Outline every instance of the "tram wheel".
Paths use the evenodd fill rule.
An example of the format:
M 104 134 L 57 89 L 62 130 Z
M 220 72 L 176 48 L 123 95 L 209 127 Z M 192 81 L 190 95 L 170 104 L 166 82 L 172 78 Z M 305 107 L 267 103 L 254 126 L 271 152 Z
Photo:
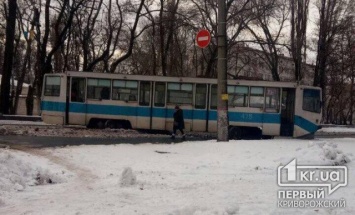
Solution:
M 97 128 L 102 129 L 106 128 L 105 127 L 105 121 L 103 120 L 98 120 L 97 123 Z
M 105 123 L 105 128 L 109 128 L 112 129 L 116 128 L 116 122 L 113 120 L 107 120 Z
M 231 127 L 229 130 L 229 139 L 233 139 L 238 140 L 242 139 L 242 135 L 243 137 L 242 133 L 242 131 L 243 133 L 242 128 L 238 127 Z

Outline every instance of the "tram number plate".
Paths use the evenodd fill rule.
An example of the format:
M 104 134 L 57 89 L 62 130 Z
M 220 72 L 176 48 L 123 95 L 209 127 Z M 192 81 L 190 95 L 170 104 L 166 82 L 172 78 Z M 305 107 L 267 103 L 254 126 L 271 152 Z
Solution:
M 253 119 L 253 115 L 251 114 L 247 114 L 243 113 L 241 116 L 242 119 L 247 120 L 252 120 Z

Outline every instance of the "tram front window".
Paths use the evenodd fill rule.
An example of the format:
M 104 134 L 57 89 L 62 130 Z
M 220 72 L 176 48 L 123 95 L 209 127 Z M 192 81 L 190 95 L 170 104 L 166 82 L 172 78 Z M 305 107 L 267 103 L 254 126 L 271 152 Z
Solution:
M 321 112 L 321 97 L 320 90 L 314 89 L 304 89 L 303 96 L 303 110 L 312 112 L 319 113 Z

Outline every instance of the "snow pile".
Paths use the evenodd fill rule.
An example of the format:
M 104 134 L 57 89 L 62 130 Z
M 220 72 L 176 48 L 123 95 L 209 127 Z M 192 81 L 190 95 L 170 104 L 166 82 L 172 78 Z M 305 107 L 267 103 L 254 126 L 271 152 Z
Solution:
M 133 172 L 131 168 L 130 167 L 126 167 L 123 171 L 120 179 L 120 183 L 122 187 L 126 187 L 130 186 L 135 185 L 137 181 L 136 176 Z
M 59 172 L 55 173 L 49 170 L 54 167 L 50 167 L 42 160 L 24 153 L 11 151 L 12 150 L 0 149 L 0 192 L 13 191 L 20 191 L 25 190 L 27 186 L 33 186 L 47 184 L 57 183 L 61 183 L 65 181 L 62 175 L 66 172 Z M 2 204 L 0 199 L 0 205 Z
M 337 144 L 329 142 L 323 141 L 319 141 L 321 142 L 311 142 L 309 143 L 307 148 L 300 148 L 296 149 L 297 153 L 296 154 L 297 162 L 298 164 L 309 165 L 332 165 L 336 166 L 340 165 L 344 165 L 350 162 L 351 161 L 350 157 L 354 156 L 350 153 L 346 154 L 341 150 L 337 148 Z

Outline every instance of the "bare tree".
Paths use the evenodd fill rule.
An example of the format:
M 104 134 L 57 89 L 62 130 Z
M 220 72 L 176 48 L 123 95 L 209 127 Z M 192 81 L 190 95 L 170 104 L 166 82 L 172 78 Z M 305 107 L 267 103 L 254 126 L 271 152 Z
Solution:
M 158 75 L 158 49 L 157 40 L 158 36 L 157 32 L 157 28 L 159 20 L 154 16 L 154 10 L 150 10 L 150 6 L 154 6 L 154 1 L 147 1 L 144 6 L 147 13 L 145 17 L 147 20 L 147 25 L 152 26 L 143 33 L 142 38 L 139 42 L 136 47 L 136 52 L 132 54 L 132 61 L 136 62 L 136 64 L 133 64 L 136 73 Z
M 22 50 L 15 50 L 19 53 L 14 56 L 19 56 L 23 57 L 23 61 L 21 62 L 19 72 L 16 76 L 17 81 L 16 92 L 14 100 L 14 105 L 13 112 L 15 115 L 18 108 L 19 100 L 20 95 L 21 95 L 26 75 L 29 76 L 32 69 L 31 59 L 33 46 L 32 46 L 34 39 L 34 32 L 35 22 L 32 10 L 26 10 L 32 5 L 32 1 L 21 1 L 21 4 L 19 4 L 18 16 L 19 36 L 24 34 L 25 46 L 25 50 L 23 55 L 21 54 Z M 31 106 L 26 108 L 31 109 Z
M 44 24 L 43 37 L 41 29 L 40 17 L 42 6 L 41 0 L 34 10 L 35 15 L 36 31 L 37 53 L 36 71 L 34 83 L 35 88 L 37 92 L 37 96 L 40 97 L 40 93 L 41 93 L 44 74 L 52 72 L 52 59 L 54 55 L 64 44 L 69 34 L 68 33 L 72 26 L 74 17 L 77 12 L 87 0 L 82 0 L 72 1 L 68 0 L 58 1 L 54 3 L 50 0 L 45 0 L 44 7 Z M 53 25 L 57 35 L 55 41 L 52 42 L 51 46 L 49 46 L 50 32 L 51 25 Z M 51 20 L 51 16 L 58 18 L 54 20 Z M 57 8 L 53 6 L 56 4 Z
M 160 54 L 161 58 L 162 72 L 163 76 L 167 76 L 167 59 L 168 55 L 167 55 L 170 49 L 173 38 L 174 31 L 176 30 L 175 26 L 176 16 L 177 11 L 179 6 L 180 0 L 176 0 L 168 1 L 167 6 L 167 15 L 165 15 L 164 10 L 164 6 L 165 0 L 160 0 L 159 22 L 159 26 L 160 46 Z
M 324 101 L 325 101 L 323 116 L 325 122 L 328 122 L 342 124 L 352 123 L 353 118 L 354 104 L 354 62 L 355 59 L 353 53 L 355 45 L 355 37 L 353 33 L 354 25 L 352 21 L 353 18 L 347 15 L 343 17 L 347 27 L 342 30 L 337 32 L 333 37 L 334 40 L 331 45 L 331 51 L 327 58 L 326 75 L 327 79 L 326 84 Z
M 198 27 L 208 29 L 211 33 L 212 38 L 210 46 L 201 51 L 203 57 L 207 63 L 207 67 L 203 76 L 208 77 L 216 77 L 216 60 L 217 52 L 218 48 L 216 43 L 217 33 L 217 23 L 215 17 L 217 17 L 217 5 L 216 1 L 209 0 L 205 1 L 199 0 L 192 0 L 192 2 L 198 10 L 200 14 L 200 19 L 202 23 Z M 228 47 L 228 51 L 231 52 L 236 45 L 242 41 L 236 41 L 241 32 L 245 29 L 249 22 L 255 19 L 255 16 L 252 12 L 254 6 L 250 0 L 245 0 L 236 2 L 232 0 L 227 0 L 226 6 L 228 13 L 227 17 Z
M 348 26 L 349 23 L 348 20 L 344 20 L 343 13 L 346 7 L 346 1 L 340 0 L 319 0 L 318 4 L 318 8 L 320 17 L 318 25 L 319 25 L 319 29 L 317 47 L 317 57 L 313 84 L 322 88 L 323 92 L 323 98 L 326 98 L 326 85 L 328 61 L 334 47 L 333 45 L 335 37 Z M 323 106 L 323 111 L 325 111 L 325 106 Z
M 138 32 L 139 33 L 136 32 L 139 20 L 141 16 L 141 11 L 142 11 L 145 0 L 140 0 L 140 4 L 139 2 L 138 7 L 135 11 L 135 18 L 133 24 L 133 25 L 129 30 L 129 37 L 128 35 L 129 41 L 126 47 L 127 47 L 124 54 L 120 57 L 117 59 L 113 60 L 113 62 L 111 63 L 109 71 L 112 73 L 114 73 L 115 72 L 118 65 L 122 62 L 129 58 L 131 56 L 135 41 L 144 31 L 146 29 L 145 27 Z
M 3 68 L 4 52 L 5 39 L 6 25 L 7 7 L 7 3 L 6 5 L 5 0 L 2 0 L 0 4 L 0 74 L 4 73 L 3 72 Z
M 138 71 L 140 68 L 143 74 L 152 74 L 168 76 L 181 76 L 185 75 L 192 76 L 190 67 L 192 63 L 189 57 L 194 46 L 194 38 L 196 30 L 192 20 L 196 17 L 196 12 L 188 0 L 173 1 L 159 1 L 160 3 L 157 8 L 153 1 L 148 1 L 145 5 L 147 13 L 145 14 L 144 23 L 148 28 L 144 35 L 140 38 L 139 42 L 135 48 L 134 58 L 135 62 L 131 59 L 131 63 Z M 138 54 L 145 57 L 139 60 Z M 145 59 L 150 59 L 149 61 Z
M 355 29 L 354 16 L 350 17 L 352 18 L 348 17 L 351 19 L 351 24 L 350 24 L 348 29 L 347 30 L 347 46 L 349 57 L 349 65 L 350 63 L 349 74 L 350 81 L 349 96 L 350 105 L 349 112 L 349 119 L 350 125 L 353 125 L 354 118 L 355 104 L 355 92 L 354 94 L 355 88 L 355 37 L 354 32 L 355 34 Z
M 285 22 L 287 21 L 289 13 L 289 9 L 287 5 L 288 0 L 269 0 L 265 1 L 253 0 L 253 4 L 255 4 L 255 8 L 253 11 L 256 17 L 254 22 L 247 26 L 248 29 L 254 37 L 256 41 L 255 42 L 259 45 L 263 52 L 262 60 L 263 58 L 268 66 L 271 72 L 274 81 L 280 81 L 279 72 L 279 60 L 280 50 L 282 46 L 286 46 L 284 44 L 280 44 L 280 38 L 283 38 L 282 32 L 285 26 Z M 253 25 L 257 28 L 254 31 Z M 263 34 L 258 33 L 259 30 Z
M 123 17 L 122 5 L 118 0 L 114 1 L 110 0 L 104 2 L 103 0 L 93 0 L 86 5 L 87 10 L 85 10 L 76 16 L 76 20 L 79 25 L 79 37 L 82 49 L 83 63 L 82 67 L 84 71 L 93 71 L 97 65 L 102 64 L 102 69 L 108 72 L 109 70 L 108 60 L 112 58 L 119 44 L 119 37 L 122 33 Z M 126 2 L 124 7 L 133 7 Z
M 290 0 L 290 11 L 291 15 L 290 19 L 291 27 L 291 44 L 290 51 L 294 62 L 295 70 L 295 80 L 298 81 L 302 80 L 302 65 L 305 61 L 304 53 L 306 52 L 306 35 L 308 16 L 309 4 L 309 0 Z

